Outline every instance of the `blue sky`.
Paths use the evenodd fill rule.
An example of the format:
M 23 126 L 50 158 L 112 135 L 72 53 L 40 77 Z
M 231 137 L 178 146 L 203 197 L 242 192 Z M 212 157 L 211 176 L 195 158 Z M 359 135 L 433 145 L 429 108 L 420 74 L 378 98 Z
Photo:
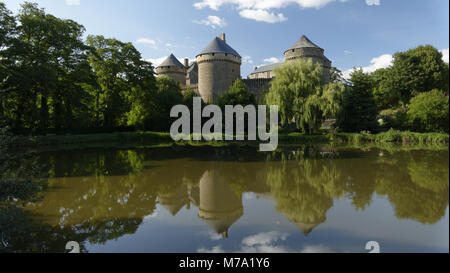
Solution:
M 367 71 L 389 66 L 393 53 L 413 48 L 422 44 L 431 44 L 443 52 L 448 63 L 449 33 L 449 1 L 445 0 L 256 0 L 169 0 L 161 1 L 149 0 L 34 0 L 47 11 L 59 17 L 72 19 L 84 25 L 88 34 L 98 34 L 132 42 L 141 52 L 144 59 L 152 60 L 156 65 L 172 52 L 180 59 L 187 57 L 192 60 L 215 36 L 224 31 L 227 35 L 227 42 L 243 56 L 242 77 L 247 77 L 253 70 L 255 66 L 281 60 L 284 52 L 304 34 L 324 49 L 327 57 L 333 61 L 333 65 L 344 71 L 357 67 L 362 67 Z M 18 0 L 3 0 L 12 11 L 17 12 L 22 1 Z

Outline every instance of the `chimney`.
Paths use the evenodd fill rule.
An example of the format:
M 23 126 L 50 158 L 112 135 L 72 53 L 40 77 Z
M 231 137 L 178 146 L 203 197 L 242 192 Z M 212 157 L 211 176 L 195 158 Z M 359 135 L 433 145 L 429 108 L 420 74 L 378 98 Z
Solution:
M 219 38 L 226 43 L 226 34 L 224 33 L 220 33 L 220 37 Z
M 189 60 L 190 59 L 186 58 L 184 60 L 184 65 L 185 67 L 189 67 Z

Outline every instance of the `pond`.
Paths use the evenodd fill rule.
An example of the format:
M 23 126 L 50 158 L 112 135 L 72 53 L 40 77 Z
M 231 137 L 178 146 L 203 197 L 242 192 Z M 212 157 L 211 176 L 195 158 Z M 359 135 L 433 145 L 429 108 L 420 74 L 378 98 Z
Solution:
M 24 223 L 33 235 L 29 242 L 16 248 L 21 251 L 64 252 L 67 241 L 80 242 L 82 252 L 208 253 L 319 252 L 369 252 L 365 248 L 367 242 L 375 241 L 381 246 L 381 252 L 449 252 L 449 147 L 431 149 L 392 147 L 304 146 L 281 146 L 277 152 L 259 153 L 256 147 L 207 147 L 179 146 L 131 149 L 86 150 L 42 153 L 40 159 L 49 177 L 47 189 L 43 192 L 41 200 L 26 204 L 25 208 L 32 220 Z

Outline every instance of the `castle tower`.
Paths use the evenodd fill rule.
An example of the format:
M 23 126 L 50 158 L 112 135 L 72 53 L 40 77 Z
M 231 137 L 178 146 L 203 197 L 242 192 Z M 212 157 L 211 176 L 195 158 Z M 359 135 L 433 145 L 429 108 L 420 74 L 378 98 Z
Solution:
M 214 170 L 206 171 L 201 179 L 199 184 L 200 192 L 199 217 L 203 219 L 216 233 L 221 234 L 224 238 L 228 238 L 228 230 L 243 214 L 242 196 L 238 196 L 229 186 L 228 181 Z
M 186 75 L 188 67 L 187 67 L 180 62 L 172 53 L 167 59 L 156 68 L 156 70 L 158 77 L 162 76 L 166 76 L 173 79 L 178 83 L 182 85 L 186 85 Z
M 232 84 L 240 77 L 241 67 L 241 56 L 232 48 L 226 43 L 225 34 L 222 33 L 219 37 L 214 38 L 202 52 L 196 57 L 198 68 L 198 76 L 199 92 L 202 98 L 206 102 L 215 102 L 218 96 L 227 92 Z
M 324 49 L 321 48 L 315 44 L 304 35 L 293 45 L 293 46 L 284 53 L 285 57 L 285 61 L 286 63 L 300 59 L 312 59 L 313 62 L 318 63 L 323 67 L 324 71 L 324 78 L 325 82 L 330 82 L 330 77 L 331 61 L 325 57 L 324 53 Z
M 184 183 L 180 187 L 173 191 L 166 193 L 162 193 L 158 195 L 159 204 L 162 206 L 169 212 L 174 216 L 185 206 L 189 206 L 189 199 L 187 191 L 187 187 Z

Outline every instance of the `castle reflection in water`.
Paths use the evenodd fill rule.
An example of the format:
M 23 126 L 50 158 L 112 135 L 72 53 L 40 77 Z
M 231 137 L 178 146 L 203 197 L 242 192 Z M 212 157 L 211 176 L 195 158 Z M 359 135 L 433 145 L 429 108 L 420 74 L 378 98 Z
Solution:
M 41 200 L 23 205 L 26 212 L 23 223 L 15 226 L 24 229 L 24 239 L 11 246 L 22 251 L 53 251 L 70 240 L 99 244 L 131 234 L 136 234 L 139 228 L 146 225 L 145 219 L 154 214 L 157 218 L 160 208 L 168 211 L 177 225 L 185 225 L 175 220 L 202 221 L 222 237 L 234 239 L 233 228 L 237 222 L 245 224 L 253 217 L 265 218 L 264 208 L 257 208 L 257 217 L 249 210 L 247 194 L 270 202 L 278 214 L 297 226 L 306 237 L 315 232 L 319 226 L 327 222 L 327 215 L 338 199 L 346 199 L 356 211 L 363 211 L 372 206 L 376 196 L 381 196 L 388 201 L 396 218 L 409 220 L 429 226 L 437 224 L 446 215 L 449 199 L 448 149 L 436 150 L 390 150 L 375 148 L 343 148 L 302 146 L 292 148 L 284 147 L 273 153 L 258 153 L 254 147 L 225 148 L 165 148 L 134 150 L 118 150 L 64 153 L 49 153 L 41 157 L 50 178 Z M 14 236 L 17 232 L 14 228 L 11 232 L 11 238 L 23 238 Z M 9 230 L 3 229 L 5 237 Z

